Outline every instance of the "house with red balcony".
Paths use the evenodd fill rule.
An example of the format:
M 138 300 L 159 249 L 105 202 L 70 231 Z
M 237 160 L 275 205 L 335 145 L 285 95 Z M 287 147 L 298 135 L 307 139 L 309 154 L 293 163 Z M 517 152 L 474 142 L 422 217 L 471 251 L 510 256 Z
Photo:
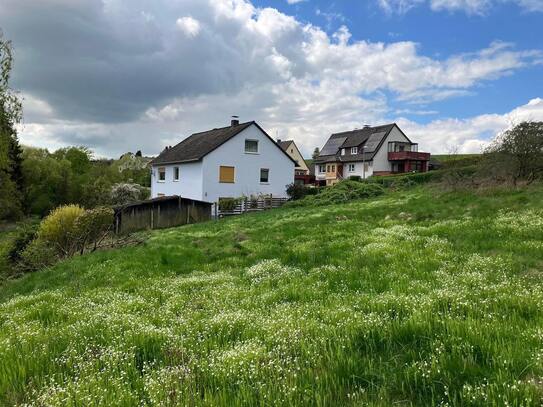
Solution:
M 431 153 L 419 152 L 417 143 L 412 142 L 399 127 L 396 123 L 378 126 L 366 126 L 361 129 L 332 134 L 320 152 L 319 156 L 315 160 L 315 177 L 317 182 L 324 185 L 332 185 L 343 179 L 355 176 L 365 179 L 371 176 L 380 176 L 394 174 L 427 171 Z

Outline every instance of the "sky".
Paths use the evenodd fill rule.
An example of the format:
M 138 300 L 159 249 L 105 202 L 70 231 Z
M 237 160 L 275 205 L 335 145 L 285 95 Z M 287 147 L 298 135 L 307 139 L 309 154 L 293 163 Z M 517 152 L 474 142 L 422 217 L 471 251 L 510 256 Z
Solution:
M 228 125 L 232 114 L 244 121 L 256 120 L 273 138 L 294 139 L 304 155 L 309 156 L 315 147 L 322 147 L 331 133 L 395 121 L 414 142 L 419 142 L 419 151 L 478 153 L 499 133 L 522 120 L 543 120 L 543 0 L 172 0 L 2 0 L 0 7 L 0 27 L 5 37 L 13 42 L 15 59 L 11 85 L 23 97 L 24 123 L 19 127 L 21 143 L 51 149 L 72 145 L 88 146 L 100 157 L 116 157 L 127 151 L 155 155 L 168 145 L 175 145 L 192 133 Z

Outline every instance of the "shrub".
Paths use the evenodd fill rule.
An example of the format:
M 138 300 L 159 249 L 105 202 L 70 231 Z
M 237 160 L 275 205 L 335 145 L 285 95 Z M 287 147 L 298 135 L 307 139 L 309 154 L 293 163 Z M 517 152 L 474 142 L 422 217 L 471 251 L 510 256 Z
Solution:
M 384 188 L 378 184 L 354 181 L 350 180 L 345 180 L 338 183 L 333 186 L 324 188 L 318 195 L 308 196 L 300 200 L 291 202 L 287 205 L 292 206 L 301 206 L 324 205 L 342 203 L 357 199 L 360 199 L 372 197 L 380 195 L 384 193 Z
M 357 175 L 352 175 L 347 178 L 353 181 L 362 181 L 362 180 L 361 176 Z
M 50 213 L 40 224 L 37 235 L 37 239 L 47 243 L 58 253 L 60 257 L 68 256 L 72 255 L 77 246 L 74 238 L 76 237 L 76 224 L 78 217 L 84 213 L 84 209 L 76 205 L 65 205 L 57 208 Z
M 15 265 L 21 261 L 22 254 L 28 245 L 35 239 L 37 232 L 38 227 L 38 223 L 32 222 L 26 222 L 17 227 L 15 234 L 11 242 L 11 246 L 7 254 L 7 258 L 9 262 L 13 265 Z
M 410 173 L 399 175 L 372 177 L 365 182 L 381 185 L 386 188 L 390 188 L 394 189 L 399 188 L 412 186 L 440 180 L 444 174 L 444 170 L 440 170 L 436 171 L 422 172 L 414 173 Z
M 96 250 L 97 246 L 104 238 L 112 228 L 114 212 L 113 209 L 106 207 L 101 207 L 85 211 L 76 219 L 73 233 L 76 246 L 78 251 L 82 254 L 87 246 L 93 246 L 93 250 Z
M 242 198 L 220 198 L 219 201 L 219 209 L 222 211 L 230 211 L 234 210 L 239 203 L 244 199 Z
M 36 238 L 26 246 L 26 248 L 20 253 L 20 257 L 18 262 L 14 268 L 16 272 L 22 273 L 36 271 L 52 265 L 57 262 L 59 258 L 58 251 L 46 241 L 38 238 Z
M 306 186 L 307 185 L 301 184 L 292 183 L 288 185 L 286 190 L 287 194 L 291 200 L 298 200 L 303 198 L 309 195 L 315 195 L 319 192 L 318 188 Z

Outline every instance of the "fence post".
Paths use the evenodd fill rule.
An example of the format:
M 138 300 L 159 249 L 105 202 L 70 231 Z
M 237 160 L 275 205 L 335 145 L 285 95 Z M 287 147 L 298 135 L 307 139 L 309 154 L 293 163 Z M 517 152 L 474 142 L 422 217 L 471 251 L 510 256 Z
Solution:
M 151 215 L 150 222 L 151 220 L 150 224 L 152 230 L 154 227 L 154 208 L 152 204 L 151 205 Z

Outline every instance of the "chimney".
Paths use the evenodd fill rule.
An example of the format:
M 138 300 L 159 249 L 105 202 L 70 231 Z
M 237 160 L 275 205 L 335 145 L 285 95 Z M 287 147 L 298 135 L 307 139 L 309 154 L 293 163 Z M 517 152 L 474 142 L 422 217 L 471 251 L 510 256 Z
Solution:
M 239 125 L 240 121 L 239 123 L 239 116 L 238 116 L 235 115 L 231 117 L 231 126 L 235 126 Z
M 368 124 L 366 124 L 362 127 L 365 128 L 369 128 L 372 127 Z
M 278 138 L 276 141 L 278 142 L 276 143 L 281 143 L 281 139 Z

